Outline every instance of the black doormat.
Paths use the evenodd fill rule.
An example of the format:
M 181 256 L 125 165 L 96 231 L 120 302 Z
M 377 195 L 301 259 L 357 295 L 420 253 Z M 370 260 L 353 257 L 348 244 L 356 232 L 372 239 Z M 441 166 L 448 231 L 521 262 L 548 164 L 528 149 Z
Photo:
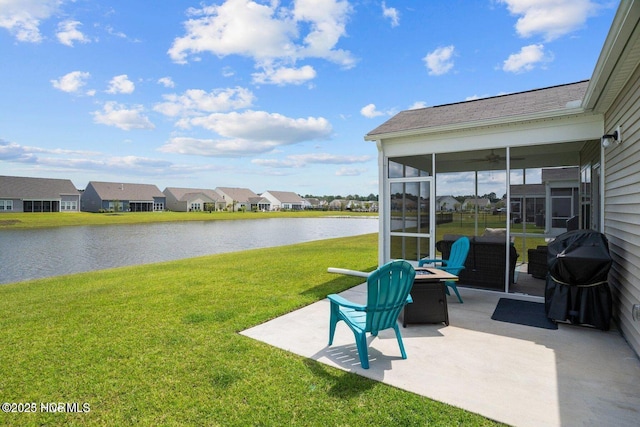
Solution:
M 519 300 L 505 298 L 501 298 L 498 303 L 494 312 L 491 318 L 494 320 L 548 329 L 558 329 L 558 325 L 546 316 L 544 303 Z

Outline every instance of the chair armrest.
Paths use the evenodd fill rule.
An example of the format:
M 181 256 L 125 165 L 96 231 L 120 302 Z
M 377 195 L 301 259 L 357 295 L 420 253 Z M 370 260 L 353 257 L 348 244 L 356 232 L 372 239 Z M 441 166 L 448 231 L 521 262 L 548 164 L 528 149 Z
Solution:
M 326 297 L 331 301 L 329 302 L 345 307 L 354 309 L 360 311 L 364 311 L 366 308 L 366 306 L 359 304 L 354 303 L 336 294 L 331 294 Z
M 425 264 L 440 264 L 445 265 L 447 264 L 447 260 L 437 259 L 425 259 L 427 258 L 419 260 L 418 265 L 420 267 L 421 267 Z
M 449 271 L 456 270 L 462 270 L 466 268 L 464 265 L 462 266 L 450 266 L 438 267 L 438 269 L 449 272 Z

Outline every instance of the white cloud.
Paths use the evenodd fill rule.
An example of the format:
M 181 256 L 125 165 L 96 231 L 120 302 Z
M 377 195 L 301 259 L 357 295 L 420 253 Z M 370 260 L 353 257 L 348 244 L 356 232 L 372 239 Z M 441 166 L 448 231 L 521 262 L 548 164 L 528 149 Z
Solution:
M 305 141 L 323 139 L 328 138 L 332 130 L 331 126 L 327 120 L 321 117 L 317 118 L 313 117 L 296 119 L 284 116 L 280 114 L 249 110 L 241 113 L 236 112 L 226 113 L 217 113 L 191 119 L 190 123 L 195 126 L 199 126 L 225 137 L 245 139 L 255 141 L 271 141 L 276 145 L 287 145 Z
M 366 172 L 368 170 L 361 168 L 352 168 L 342 167 L 334 174 L 337 176 L 358 176 Z
M 171 78 L 172 77 L 165 77 L 159 78 L 157 82 L 165 87 L 170 88 L 176 87 L 175 86 L 175 84 Z
M 381 111 L 377 110 L 376 105 L 372 103 L 361 108 L 360 113 L 363 116 L 367 118 L 374 118 L 379 116 L 388 115 L 392 115 L 396 112 L 392 110 L 385 111 Z
M 244 157 L 267 152 L 272 150 L 278 145 L 270 141 L 257 142 L 241 139 L 202 139 L 186 137 L 173 137 L 158 150 L 162 152 L 177 154 L 202 156 L 209 157 Z
M 58 24 L 58 30 L 56 34 L 57 38 L 63 44 L 72 47 L 75 40 L 81 43 L 87 43 L 91 41 L 81 32 L 77 28 L 82 25 L 79 21 L 68 20 Z
M 155 127 L 144 114 L 144 110 L 142 106 L 134 106 L 130 108 L 112 101 L 105 104 L 102 111 L 97 111 L 92 113 L 95 123 L 103 124 L 117 127 L 123 130 L 142 129 L 154 129 Z
M 426 55 L 423 59 L 429 71 L 429 75 L 443 75 L 452 69 L 454 65 L 452 58 L 455 50 L 454 45 L 443 47 L 439 47 L 432 52 Z
M 263 72 L 252 74 L 253 80 L 254 83 L 265 84 L 274 84 L 278 85 L 293 84 L 299 85 L 315 78 L 316 76 L 316 72 L 313 67 L 306 65 L 300 68 L 283 67 L 276 69 L 266 67 Z
M 38 158 L 26 148 L 18 144 L 0 139 L 0 161 L 6 161 L 22 163 L 34 163 Z
M 119 38 L 128 39 L 128 36 L 123 32 L 115 30 L 112 26 L 106 26 L 105 28 L 108 34 Z
M 372 160 L 371 156 L 364 155 L 362 156 L 351 156 L 337 155 L 325 153 L 315 153 L 311 154 L 290 155 L 283 159 L 255 159 L 251 161 L 253 164 L 273 168 L 300 168 L 310 164 L 347 164 L 362 163 Z
M 48 19 L 59 10 L 62 0 L 2 0 L 0 3 L 0 27 L 6 29 L 19 41 L 36 43 L 41 41 L 42 37 L 39 28 L 41 22 Z
M 70 93 L 78 93 L 82 87 L 86 85 L 86 80 L 90 78 L 90 72 L 74 71 L 61 77 L 57 80 L 51 80 L 53 87 L 62 91 Z M 91 91 L 86 93 L 91 96 L 95 91 Z
M 594 14 L 601 6 L 589 0 L 501 0 L 500 2 L 505 3 L 511 14 L 520 16 L 515 27 L 519 35 L 523 37 L 530 37 L 540 33 L 546 41 L 550 41 L 583 27 L 588 17 Z
M 42 154 L 56 156 L 61 156 L 67 159 L 73 156 L 79 156 L 88 157 L 98 154 L 95 152 L 83 150 L 52 149 L 28 146 L 21 145 L 13 142 L 10 142 L 0 139 L 0 160 L 22 163 L 41 163 L 41 157 L 37 156 Z
M 417 101 L 415 102 L 407 109 L 412 110 L 426 108 L 427 106 L 426 102 L 422 101 Z
M 223 112 L 250 107 L 254 100 L 254 95 L 250 90 L 240 87 L 233 88 L 219 89 L 209 92 L 198 89 L 190 89 L 186 91 L 181 95 L 173 94 L 163 95 L 165 102 L 160 103 L 155 106 L 154 110 L 170 117 L 184 117 L 196 115 L 200 115 L 204 113 Z
M 544 46 L 541 44 L 524 46 L 519 53 L 510 55 L 508 59 L 505 60 L 502 67 L 504 71 L 509 72 L 518 73 L 528 71 L 530 71 L 538 64 L 550 61 L 552 59 L 550 55 L 546 55 L 544 51 Z
M 258 68 L 264 68 L 267 78 L 269 68 L 276 69 L 289 66 L 299 60 L 306 58 L 322 58 L 339 64 L 345 67 L 353 66 L 355 61 L 349 52 L 336 48 L 337 43 L 346 33 L 346 23 L 352 8 L 346 0 L 297 0 L 291 9 L 282 6 L 276 1 L 264 4 L 249 0 L 228 0 L 219 5 L 204 6 L 200 9 L 190 8 L 188 12 L 192 18 L 184 23 L 186 35 L 175 39 L 168 53 L 172 60 L 178 63 L 186 63 L 189 57 L 207 53 L 222 57 L 229 55 L 239 55 L 253 58 Z M 304 70 L 304 77 L 308 78 L 309 69 L 303 67 L 298 70 Z M 293 82 L 299 81 L 300 76 L 298 71 Z
M 118 93 L 126 94 L 130 94 L 134 92 L 135 86 L 133 82 L 129 80 L 127 75 L 125 74 L 113 77 L 109 83 L 109 86 L 106 92 L 112 94 L 120 94 Z
M 386 2 L 383 1 L 382 4 L 383 16 L 390 19 L 392 28 L 393 27 L 395 27 L 399 25 L 399 13 L 396 8 L 386 6 Z
M 328 138 L 332 130 L 331 126 L 327 120 L 321 117 L 317 118 L 312 117 L 295 119 L 276 114 L 259 111 L 247 111 L 242 113 L 233 112 L 225 114 L 215 113 L 207 116 L 191 118 L 187 120 L 190 125 L 202 127 L 219 135 L 221 139 L 203 139 L 180 137 L 173 138 L 159 150 L 165 152 L 209 156 L 236 157 L 248 156 L 271 151 L 281 146 L 295 144 L 301 142 Z

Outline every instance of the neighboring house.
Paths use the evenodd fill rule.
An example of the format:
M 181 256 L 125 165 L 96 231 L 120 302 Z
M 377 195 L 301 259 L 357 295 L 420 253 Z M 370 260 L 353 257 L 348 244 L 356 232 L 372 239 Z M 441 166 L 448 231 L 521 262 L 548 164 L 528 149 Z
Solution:
M 263 211 L 261 212 L 272 210 L 270 200 L 261 196 L 251 197 L 250 196 L 249 201 L 250 210 L 253 211 Z
M 560 168 L 546 168 L 541 170 L 541 184 L 527 184 L 511 185 L 511 218 L 520 222 L 525 214 L 527 223 L 535 223 L 537 227 L 545 227 L 545 234 L 556 234 L 566 231 L 566 221 L 579 214 L 579 194 L 580 172 L 577 167 L 562 167 Z M 546 206 L 551 206 L 551 216 L 546 215 Z M 590 223 L 590 218 L 583 219 L 586 224 Z M 585 215 L 590 212 L 586 209 Z M 584 188 L 590 192 L 590 188 Z
M 436 198 L 436 210 L 441 211 L 453 211 L 458 210 L 460 204 L 457 199 L 450 195 L 446 196 L 441 196 Z
M 303 209 L 310 209 L 312 210 L 321 209 L 320 199 L 316 198 L 303 198 Z
M 165 210 L 166 200 L 165 195 L 159 190 L 157 186 L 149 184 L 141 184 L 91 181 L 83 193 L 81 199 L 81 210 L 89 212 L 138 212 L 161 211 Z
M 247 210 L 251 210 L 251 199 L 259 198 L 258 195 L 249 189 L 245 188 L 223 187 L 217 187 L 215 190 L 223 199 L 226 209 L 233 211 Z
M 342 210 L 346 209 L 347 206 L 349 201 L 345 199 L 335 199 L 330 202 L 329 201 L 328 208 L 330 210 L 338 210 L 342 211 Z
M 0 213 L 15 212 L 78 212 L 80 208 L 80 193 L 69 179 L 32 178 L 28 177 L 0 176 Z
M 297 194 L 293 192 L 277 191 L 267 191 L 263 193 L 260 196 L 269 200 L 271 205 L 271 210 L 302 210 L 304 202 L 302 198 Z
M 640 323 L 631 316 L 640 306 L 640 167 L 640 0 L 629 0 L 620 3 L 590 80 L 500 96 L 401 112 L 367 134 L 364 140 L 375 141 L 379 151 L 379 186 L 380 202 L 379 265 L 393 258 L 416 256 L 410 245 L 429 248 L 430 257 L 435 255 L 434 229 L 412 234 L 412 239 L 404 239 L 401 231 L 411 227 L 411 218 L 393 218 L 389 205 L 397 194 L 390 194 L 389 166 L 405 165 L 425 173 L 393 176 L 394 186 L 419 182 L 430 186 L 433 198 L 439 174 L 465 173 L 478 189 L 478 173 L 489 172 L 499 181 L 503 181 L 505 194 L 510 198 L 512 172 L 546 168 L 579 167 L 579 227 L 600 231 L 607 236 L 613 262 L 608 279 L 613 295 L 613 318 L 619 330 L 636 353 L 640 355 Z M 552 206 L 545 206 L 546 216 L 553 215 Z M 509 292 L 509 282 L 505 279 L 504 292 Z M 507 234 L 511 233 L 509 221 L 505 220 Z M 553 234 L 543 236 L 553 238 Z
M 462 206 L 461 205 L 462 210 L 473 210 L 476 206 L 481 210 L 485 210 L 491 208 L 491 201 L 487 198 L 468 198 L 463 201 Z
M 205 211 L 217 211 L 225 208 L 225 204 L 221 195 L 214 190 L 210 189 L 179 188 L 173 187 L 168 187 L 162 192 L 166 197 L 166 209 L 178 212 Z

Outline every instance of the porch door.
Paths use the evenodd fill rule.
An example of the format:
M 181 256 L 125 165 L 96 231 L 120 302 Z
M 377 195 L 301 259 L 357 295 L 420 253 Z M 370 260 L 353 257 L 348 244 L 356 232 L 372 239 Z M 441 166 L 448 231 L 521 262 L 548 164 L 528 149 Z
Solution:
M 579 202 L 577 183 L 575 187 L 550 188 L 551 224 L 551 235 L 558 235 L 567 231 L 567 220 L 576 215 L 578 215 L 578 206 Z
M 386 251 L 390 259 L 403 259 L 416 262 L 422 258 L 431 256 L 434 250 L 431 240 L 435 230 L 435 193 L 432 177 L 413 177 L 411 178 L 399 178 L 389 179 L 388 197 L 387 204 L 389 211 L 386 217 L 388 222 L 386 228 L 389 232 Z

